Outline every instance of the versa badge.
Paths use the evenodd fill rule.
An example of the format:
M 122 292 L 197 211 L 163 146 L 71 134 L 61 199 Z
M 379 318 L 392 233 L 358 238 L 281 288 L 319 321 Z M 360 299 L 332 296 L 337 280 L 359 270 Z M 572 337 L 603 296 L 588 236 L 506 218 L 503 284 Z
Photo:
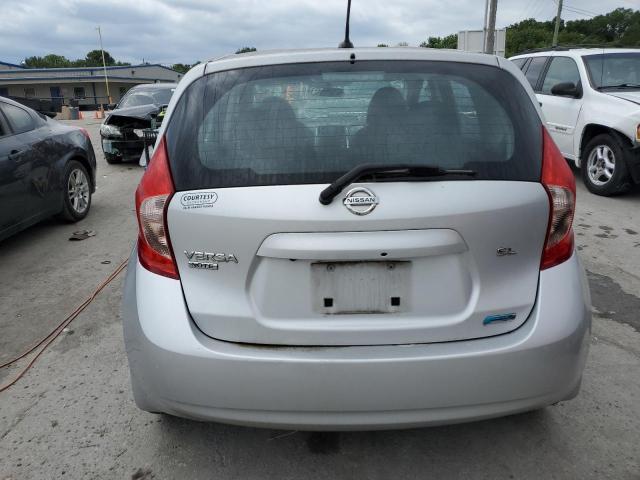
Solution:
M 214 253 L 194 251 L 183 251 L 188 260 L 188 264 L 190 268 L 214 270 L 219 270 L 219 263 L 238 263 L 237 257 L 233 254 L 219 253 Z

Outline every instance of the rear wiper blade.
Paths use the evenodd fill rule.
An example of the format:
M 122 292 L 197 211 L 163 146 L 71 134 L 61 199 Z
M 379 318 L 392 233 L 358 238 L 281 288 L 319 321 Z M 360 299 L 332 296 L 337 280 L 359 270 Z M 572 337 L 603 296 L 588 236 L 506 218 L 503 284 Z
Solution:
M 378 176 L 387 176 L 404 178 L 408 177 L 419 178 L 429 178 L 450 175 L 459 175 L 473 176 L 477 173 L 473 170 L 455 169 L 444 169 L 440 167 L 431 165 L 401 164 L 362 164 L 357 166 L 342 176 L 337 179 L 320 193 L 319 202 L 324 205 L 330 204 L 335 197 L 340 194 L 345 187 L 364 177 L 373 175 Z

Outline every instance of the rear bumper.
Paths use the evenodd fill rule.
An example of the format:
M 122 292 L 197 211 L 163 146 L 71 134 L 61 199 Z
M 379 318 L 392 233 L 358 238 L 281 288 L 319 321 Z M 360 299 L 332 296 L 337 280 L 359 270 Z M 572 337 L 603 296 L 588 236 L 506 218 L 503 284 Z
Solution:
M 483 339 L 445 343 L 397 346 L 317 347 L 274 347 L 238 344 L 211 339 L 200 332 L 188 316 L 179 282 L 152 274 L 139 265 L 134 250 L 126 278 L 123 305 L 124 330 L 134 395 L 138 406 L 144 410 L 168 413 L 189 418 L 257 426 L 316 430 L 401 428 L 476 420 L 539 408 L 573 396 L 578 392 L 588 348 L 591 316 L 587 282 L 577 256 L 557 267 L 541 272 L 537 304 L 526 323 L 511 333 Z

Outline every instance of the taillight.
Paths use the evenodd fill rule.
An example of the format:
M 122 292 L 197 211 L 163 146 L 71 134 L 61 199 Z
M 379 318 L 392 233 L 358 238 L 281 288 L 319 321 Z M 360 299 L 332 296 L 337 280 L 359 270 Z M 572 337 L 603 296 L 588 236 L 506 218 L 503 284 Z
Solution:
M 542 177 L 541 181 L 548 194 L 550 205 L 549 221 L 546 239 L 541 262 L 541 270 L 555 266 L 569 259 L 573 253 L 574 237 L 572 225 L 575 209 L 576 189 L 574 176 L 567 162 L 545 128 L 543 126 L 543 154 Z
M 167 228 L 166 211 L 175 190 L 170 173 L 165 141 L 163 137 L 159 143 L 144 174 L 136 191 L 135 199 L 137 216 L 139 226 L 138 247 L 138 255 L 140 263 L 148 270 L 154 273 L 175 279 L 179 278 L 178 270 L 173 254 Z
M 79 129 L 82 134 L 90 141 L 90 136 L 88 132 L 85 128 L 80 127 Z

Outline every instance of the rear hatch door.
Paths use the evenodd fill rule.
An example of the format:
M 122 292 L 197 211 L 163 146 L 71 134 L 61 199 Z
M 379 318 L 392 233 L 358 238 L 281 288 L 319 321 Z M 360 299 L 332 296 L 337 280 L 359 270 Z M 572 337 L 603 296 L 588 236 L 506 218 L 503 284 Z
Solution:
M 186 301 L 194 321 L 203 332 L 215 338 L 238 342 L 295 345 L 360 345 L 417 343 L 460 340 L 498 334 L 514 329 L 526 320 L 535 302 L 540 260 L 548 213 L 548 200 L 542 187 L 537 183 L 471 181 L 463 182 L 365 184 L 381 202 L 368 216 L 353 216 L 339 200 L 326 207 L 317 201 L 321 186 L 312 185 L 230 188 L 217 191 L 177 193 L 168 211 L 169 227 Z M 184 208 L 194 197 L 215 194 L 218 200 L 208 208 Z
M 529 96 L 515 77 L 496 66 L 430 61 L 361 61 L 271 65 L 210 73 L 190 85 L 170 114 L 166 135 L 169 159 L 176 190 L 168 210 L 168 228 L 188 309 L 196 325 L 208 336 L 228 341 L 277 345 L 365 345 L 440 342 L 484 337 L 514 330 L 526 320 L 534 305 L 549 210 L 547 194 L 539 181 L 541 166 L 541 121 Z M 475 177 L 445 177 L 417 181 L 413 179 L 363 178 L 325 206 L 318 201 L 319 194 L 329 183 L 361 163 L 414 163 L 475 170 Z M 365 215 L 358 199 L 345 203 L 346 197 L 374 196 L 377 203 Z

